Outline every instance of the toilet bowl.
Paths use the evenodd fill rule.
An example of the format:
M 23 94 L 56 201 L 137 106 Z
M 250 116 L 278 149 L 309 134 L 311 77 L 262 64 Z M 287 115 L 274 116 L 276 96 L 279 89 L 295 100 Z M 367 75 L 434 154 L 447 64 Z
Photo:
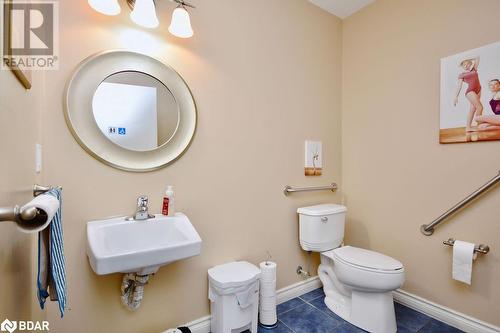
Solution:
M 350 246 L 346 246 L 321 253 L 321 264 L 318 270 L 318 274 L 324 286 L 325 302 L 328 308 L 345 320 L 370 332 L 396 332 L 397 328 L 395 318 L 392 291 L 400 287 L 404 281 L 405 275 L 403 265 L 396 260 L 379 253 Z
M 330 204 L 298 208 L 300 228 L 300 243 L 303 249 L 309 251 L 320 252 L 321 262 L 318 272 L 325 294 L 325 303 L 330 310 L 345 320 L 369 332 L 378 333 L 392 333 L 397 331 L 392 292 L 404 283 L 405 274 L 403 264 L 388 256 L 372 251 L 350 246 L 341 246 L 344 235 L 345 216 L 347 209 L 343 206 Z

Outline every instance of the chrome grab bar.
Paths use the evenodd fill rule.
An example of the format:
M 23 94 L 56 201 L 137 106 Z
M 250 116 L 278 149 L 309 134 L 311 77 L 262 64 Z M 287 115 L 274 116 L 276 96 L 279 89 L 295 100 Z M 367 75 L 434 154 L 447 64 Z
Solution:
M 334 192 L 338 189 L 338 185 L 336 183 L 332 183 L 329 185 L 325 186 L 321 186 L 301 187 L 293 187 L 289 185 L 288 185 L 284 188 L 284 192 L 285 196 L 287 196 L 291 193 L 298 192 L 311 191 L 330 190 Z
M 40 211 L 39 211 L 34 207 L 23 209 L 20 206 L 16 205 L 12 207 L 0 207 L 0 222 L 10 222 L 31 221 L 36 219 L 40 215 Z M 35 197 L 48 191 L 53 187 L 47 187 L 36 184 L 33 187 L 33 196 Z
M 458 203 L 451 208 L 443 214 L 437 218 L 431 223 L 422 225 L 420 229 L 421 233 L 427 236 L 433 235 L 434 228 L 446 219 L 465 206 L 472 201 L 485 192 L 490 189 L 500 181 L 500 170 L 499 173 L 485 184 Z
M 39 213 L 35 207 L 31 207 L 23 210 L 17 205 L 13 207 L 0 207 L 0 222 L 7 222 L 26 221 L 30 221 L 35 219 Z
M 490 250 L 489 246 L 488 245 L 480 244 L 479 245 L 475 245 L 474 250 L 475 253 L 487 254 Z M 455 240 L 456 239 L 450 238 L 447 240 L 443 241 L 443 244 L 446 245 L 454 247 Z

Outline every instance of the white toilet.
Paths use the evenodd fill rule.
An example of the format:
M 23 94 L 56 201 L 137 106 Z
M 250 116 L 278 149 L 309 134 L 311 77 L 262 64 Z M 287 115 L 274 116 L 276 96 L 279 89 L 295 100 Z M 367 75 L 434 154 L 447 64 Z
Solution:
M 392 333 L 397 331 L 392 292 L 403 284 L 405 278 L 404 267 L 400 262 L 388 256 L 376 252 L 350 246 L 342 246 L 347 208 L 341 205 L 331 204 L 313 206 L 298 208 L 300 231 L 300 243 L 302 248 L 307 251 L 321 252 L 321 263 L 318 269 L 318 274 L 323 284 L 324 291 L 326 296 L 325 303 L 330 310 L 345 320 L 367 331 L 375 333 Z

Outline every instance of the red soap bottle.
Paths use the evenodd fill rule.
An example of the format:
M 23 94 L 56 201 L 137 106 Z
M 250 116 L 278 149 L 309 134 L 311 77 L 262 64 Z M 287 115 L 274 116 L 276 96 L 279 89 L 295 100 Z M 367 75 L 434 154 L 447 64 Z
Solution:
M 173 216 L 175 212 L 174 209 L 174 195 L 173 188 L 172 186 L 168 186 L 163 199 L 162 210 L 162 214 L 166 216 Z
M 163 196 L 162 213 L 163 215 L 168 216 L 169 206 L 169 198 L 165 196 L 164 198 Z

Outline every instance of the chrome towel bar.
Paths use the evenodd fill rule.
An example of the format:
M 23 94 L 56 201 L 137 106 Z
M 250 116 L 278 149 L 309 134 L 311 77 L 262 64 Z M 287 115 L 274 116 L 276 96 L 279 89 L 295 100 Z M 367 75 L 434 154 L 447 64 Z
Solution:
M 293 187 L 289 185 L 285 186 L 284 191 L 285 196 L 287 196 L 291 193 L 298 192 L 312 191 L 329 190 L 333 192 L 335 192 L 338 188 L 337 184 L 335 183 L 331 183 L 330 185 L 322 186 L 301 187 Z
M 465 206 L 479 196 L 485 192 L 490 189 L 500 181 L 500 170 L 499 173 L 485 184 L 458 203 L 443 214 L 437 218 L 431 223 L 422 225 L 420 229 L 421 233 L 427 236 L 433 235 L 434 228 L 450 216 Z
M 480 244 L 481 245 L 476 245 L 474 249 L 474 252 L 483 254 L 487 254 L 490 250 L 490 249 L 488 245 Z M 443 244 L 446 245 L 450 246 L 454 246 L 455 240 L 456 239 L 450 238 L 447 240 L 443 241 Z

